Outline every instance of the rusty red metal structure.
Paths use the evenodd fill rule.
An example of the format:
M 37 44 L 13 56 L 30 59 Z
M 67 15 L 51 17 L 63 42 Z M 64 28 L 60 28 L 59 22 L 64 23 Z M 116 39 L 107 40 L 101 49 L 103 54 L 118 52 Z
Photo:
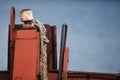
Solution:
M 40 75 L 39 77 L 40 71 L 40 59 L 39 61 L 40 55 L 40 32 L 36 29 L 34 28 L 24 29 L 21 24 L 15 24 L 15 8 L 13 7 L 11 7 L 10 20 L 9 30 L 8 53 L 8 70 L 6 71 L 0 71 L 0 80 L 40 80 Z M 56 33 L 56 26 L 51 26 L 47 24 L 44 24 L 47 30 L 47 36 L 50 41 L 50 42 L 47 47 L 47 56 L 48 54 L 47 61 L 48 79 L 49 80 L 120 80 L 120 74 L 102 73 L 84 72 L 73 71 L 69 71 L 67 70 L 68 66 L 69 50 L 70 49 L 66 47 L 66 36 L 63 40 L 63 50 L 61 66 L 61 71 L 57 69 L 57 50 Z

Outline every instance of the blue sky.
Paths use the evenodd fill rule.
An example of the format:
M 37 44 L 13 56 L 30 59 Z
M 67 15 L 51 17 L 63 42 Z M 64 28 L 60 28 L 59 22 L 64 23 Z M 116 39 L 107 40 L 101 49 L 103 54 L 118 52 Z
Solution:
M 63 23 L 67 23 L 68 25 L 67 45 L 70 49 L 69 61 L 69 65 L 68 69 L 78 71 L 97 72 L 114 73 L 118 73 L 120 69 L 120 62 L 119 64 L 120 58 L 120 8 L 120 1 L 118 0 L 50 0 L 21 0 L 2 0 L 4 1 L 0 1 L 0 50 L 0 70 L 6 70 L 7 68 L 7 51 L 8 33 L 8 29 L 10 14 L 10 8 L 12 5 L 15 6 L 16 10 L 16 24 L 20 24 L 21 23 L 19 15 L 19 12 L 23 9 L 29 8 L 33 10 L 33 14 L 34 18 L 39 20 L 43 23 L 46 23 L 52 25 L 56 25 L 57 27 L 57 31 L 58 51 L 58 56 L 59 54 L 60 38 L 61 30 L 61 26 Z

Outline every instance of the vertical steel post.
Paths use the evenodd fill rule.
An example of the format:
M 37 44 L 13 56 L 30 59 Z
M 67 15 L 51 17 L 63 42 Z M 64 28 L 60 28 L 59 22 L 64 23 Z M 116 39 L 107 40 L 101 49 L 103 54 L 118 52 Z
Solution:
M 14 34 L 15 20 L 15 8 L 16 7 L 12 6 L 10 12 L 10 19 L 9 30 L 9 34 L 8 47 L 8 69 L 10 72 L 10 80 L 12 80 L 12 72 L 13 68 L 14 54 L 14 43 L 13 45 L 14 40 L 13 37 L 14 39 Z
M 62 79 L 62 75 L 63 65 L 63 57 L 66 45 L 66 41 L 67 31 L 67 25 L 65 24 L 62 25 L 61 39 L 60 52 L 59 66 L 58 80 L 61 80 Z
M 11 8 L 10 17 L 10 43 L 13 39 L 13 30 L 15 26 L 15 7 L 12 6 Z

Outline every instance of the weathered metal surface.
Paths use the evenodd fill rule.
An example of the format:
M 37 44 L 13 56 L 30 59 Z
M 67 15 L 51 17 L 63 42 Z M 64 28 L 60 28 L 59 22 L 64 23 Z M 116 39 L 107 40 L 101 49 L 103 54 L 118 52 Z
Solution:
M 96 73 L 82 72 L 69 71 L 67 74 L 68 74 L 67 78 L 69 78 L 66 80 L 120 80 L 120 74 L 110 74 L 100 73 Z M 49 71 L 48 76 L 49 80 L 57 80 L 58 74 L 57 76 L 58 72 L 59 71 L 53 70 L 51 71 Z M 0 71 L 0 80 L 12 80 L 8 78 L 10 77 L 9 76 L 10 72 L 8 71 Z
M 15 9 L 12 5 L 10 13 L 10 21 L 9 30 L 9 34 L 8 38 L 9 36 L 8 41 L 8 69 L 10 72 L 10 76 L 9 74 L 10 80 L 12 79 L 12 76 L 13 67 L 14 55 L 14 41 L 15 33 L 14 29 L 15 25 Z
M 10 80 L 10 76 L 9 78 L 10 74 L 10 71 L 0 71 L 0 80 Z
M 50 70 L 48 73 L 48 80 L 58 80 L 58 71 L 56 70 Z
M 47 48 L 47 66 L 48 70 L 57 69 L 57 47 L 56 34 L 56 26 L 51 26 L 47 24 L 44 24 L 46 28 L 47 32 L 47 34 L 46 35 L 50 42 L 48 43 Z
M 67 77 L 68 73 L 67 75 L 68 70 L 68 66 L 69 54 L 69 48 L 65 48 L 65 51 L 63 57 L 63 65 L 62 76 L 62 80 L 67 80 Z
M 40 42 L 39 36 L 39 32 L 36 31 L 38 30 L 18 30 L 16 34 L 15 42 L 15 46 L 14 59 L 13 75 L 13 79 L 11 80 L 15 80 L 19 78 L 19 79 L 26 80 L 36 80 L 37 78 L 36 76 L 39 74 L 36 74 L 37 70 L 37 60 L 40 59 L 36 56 L 38 56 L 39 53 L 40 55 L 40 49 L 39 40 Z
M 68 80 L 120 80 L 120 74 L 115 74 L 105 73 L 101 73 L 87 72 L 83 72 L 73 71 L 69 71 L 68 74 Z
M 10 13 L 10 41 L 13 41 L 13 30 L 15 26 L 15 9 L 12 5 Z
M 63 72 L 64 68 L 63 70 L 64 66 L 63 68 L 64 64 L 63 66 L 64 62 L 64 58 L 65 52 L 66 44 L 67 30 L 67 25 L 65 24 L 62 25 L 61 38 L 60 51 L 59 65 L 59 71 L 58 76 L 58 80 L 62 80 L 63 74 L 66 74 Z M 67 54 L 66 56 L 68 56 Z
M 96 73 L 92 72 L 84 72 L 72 71 L 68 71 L 67 74 L 67 80 L 120 80 L 120 74 L 113 74 L 111 73 L 112 74 L 108 73 L 100 73 L 94 72 Z M 57 77 L 58 77 L 57 73 L 58 75 L 58 71 L 56 70 L 52 70 L 51 72 L 50 70 L 48 74 L 49 80 L 58 80 Z

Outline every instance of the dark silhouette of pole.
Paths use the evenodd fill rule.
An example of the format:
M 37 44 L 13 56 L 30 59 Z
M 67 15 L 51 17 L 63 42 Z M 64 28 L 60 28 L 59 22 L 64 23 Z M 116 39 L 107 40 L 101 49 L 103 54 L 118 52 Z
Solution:
M 67 26 L 68 25 L 64 24 L 62 26 L 61 38 L 60 51 L 59 65 L 59 71 L 58 76 L 58 80 L 62 80 L 62 76 L 63 66 L 63 57 L 66 45 L 66 41 L 67 33 Z

